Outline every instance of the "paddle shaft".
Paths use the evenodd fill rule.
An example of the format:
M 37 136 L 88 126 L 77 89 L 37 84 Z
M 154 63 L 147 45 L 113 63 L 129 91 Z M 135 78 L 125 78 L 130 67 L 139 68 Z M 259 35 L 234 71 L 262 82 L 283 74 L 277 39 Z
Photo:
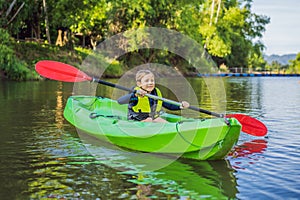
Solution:
M 91 82 L 97 82 L 97 83 L 112 87 L 120 89 L 126 91 L 131 92 L 135 91 L 133 89 L 127 88 L 123 86 L 119 85 L 104 81 L 100 79 L 94 78 L 92 78 Z M 154 95 L 149 94 L 145 94 L 145 96 L 146 96 L 153 99 L 157 100 L 161 100 L 161 101 L 169 103 L 175 105 L 179 106 L 183 105 L 179 102 L 168 99 Z M 189 109 L 203 113 L 217 117 L 219 117 L 221 118 L 225 116 L 222 114 L 220 114 L 206 110 L 197 107 L 191 106 L 189 106 L 188 109 Z

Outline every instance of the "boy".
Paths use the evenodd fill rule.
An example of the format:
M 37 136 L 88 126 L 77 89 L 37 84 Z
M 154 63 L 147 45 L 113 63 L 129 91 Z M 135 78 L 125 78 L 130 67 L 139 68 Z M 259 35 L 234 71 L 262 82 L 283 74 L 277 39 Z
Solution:
M 183 100 L 181 106 L 174 105 L 166 102 L 163 102 L 159 100 L 155 100 L 147 97 L 145 94 L 149 94 L 158 96 L 159 97 L 163 97 L 159 89 L 155 87 L 155 82 L 154 75 L 151 71 L 147 70 L 139 70 L 136 75 L 136 87 L 134 88 L 134 92 L 121 97 L 117 100 L 119 104 L 128 104 L 128 120 L 134 120 L 148 122 L 165 122 L 167 121 L 159 116 L 159 112 L 161 111 L 162 107 L 166 108 L 170 110 L 178 110 L 189 107 L 189 103 Z

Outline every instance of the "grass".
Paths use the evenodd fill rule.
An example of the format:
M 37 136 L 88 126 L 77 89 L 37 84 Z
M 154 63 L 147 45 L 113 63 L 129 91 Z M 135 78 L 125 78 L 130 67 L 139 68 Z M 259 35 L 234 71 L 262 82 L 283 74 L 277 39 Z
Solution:
M 87 55 L 93 51 L 81 48 L 75 48 L 74 50 L 70 50 L 64 47 L 61 47 L 52 45 L 35 43 L 36 42 L 17 42 L 14 44 L 14 48 L 16 56 L 21 60 L 25 62 L 30 70 L 34 70 L 34 67 L 37 62 L 41 60 L 53 60 L 63 62 L 72 65 L 78 66 Z
M 40 76 L 36 73 L 35 69 L 35 65 L 38 61 L 43 60 L 52 60 L 62 62 L 73 66 L 78 67 L 88 55 L 94 55 L 96 58 L 108 63 L 108 59 L 100 55 L 95 55 L 92 50 L 80 47 L 76 47 L 72 50 L 65 47 L 61 47 L 53 45 L 42 44 L 35 42 L 13 42 L 13 49 L 18 60 L 22 63 L 22 67 L 28 68 L 29 73 L 26 75 L 21 74 L 17 76 L 19 80 L 25 80 L 40 79 Z M 123 75 L 123 70 L 118 60 L 113 60 L 107 68 L 103 76 L 106 77 L 117 77 Z M 17 72 L 21 70 L 16 69 Z M 19 66 L 14 66 L 17 68 Z

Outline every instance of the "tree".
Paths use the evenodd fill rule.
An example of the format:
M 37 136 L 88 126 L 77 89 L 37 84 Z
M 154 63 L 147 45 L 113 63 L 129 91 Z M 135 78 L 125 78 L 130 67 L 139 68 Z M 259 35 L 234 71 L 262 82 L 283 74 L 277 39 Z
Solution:
M 23 2 L 18 5 L 18 4 L 17 0 L 14 0 L 10 2 L 5 0 L 1 0 L 0 3 L 1 4 L 0 11 L 0 28 L 6 28 L 11 25 L 14 20 L 16 20 L 17 17 L 20 12 L 24 6 L 25 4 L 25 2 Z
M 49 26 L 49 22 L 47 8 L 46 0 L 43 0 L 43 7 L 45 15 L 45 24 L 47 39 L 49 44 L 51 44 L 51 40 Z
M 175 30 L 192 38 L 205 47 L 209 53 L 219 65 L 223 63 L 231 67 L 248 67 L 249 64 L 253 69 L 256 64 L 255 60 L 262 58 L 261 52 L 263 48 L 263 44 L 259 41 L 265 29 L 265 25 L 269 22 L 269 18 L 265 16 L 257 15 L 251 12 L 251 6 L 252 0 L 151 0 L 84 0 L 80 1 L 66 0 L 36 0 L 12 0 L 8 2 L 4 0 L 0 0 L 4 2 L 0 10 L 1 17 L 0 22 L 2 27 L 6 26 L 6 28 L 12 34 L 17 32 L 24 37 L 30 37 L 47 39 L 50 44 L 56 37 L 58 28 L 64 28 L 69 30 L 74 34 L 79 33 L 90 40 L 91 47 L 95 48 L 98 43 L 114 35 L 130 29 L 146 27 L 161 27 Z M 153 54 L 150 50 L 142 56 L 149 56 L 145 61 L 156 57 Z M 8 10 L 10 10 L 8 17 L 3 17 Z M 173 61 L 179 58 L 172 57 Z M 259 64 L 264 64 L 260 60 Z M 14 13 L 18 13 L 15 17 Z
M 87 36 L 91 39 L 91 43 L 95 49 L 98 40 L 103 40 L 107 32 L 107 23 L 106 25 L 107 12 L 109 12 L 110 5 L 111 3 L 104 0 L 87 0 L 81 1 L 63 0 L 59 0 L 52 3 L 51 11 L 52 11 L 50 16 L 51 20 L 51 26 L 55 29 L 62 27 L 70 30 L 74 34 L 78 33 L 83 34 L 83 39 Z
M 200 30 L 209 53 L 214 56 L 215 56 L 219 63 L 225 62 L 228 66 L 235 67 L 248 67 L 248 57 L 255 54 L 250 53 L 256 44 L 254 41 L 261 37 L 264 30 L 265 30 L 264 26 L 269 22 L 269 18 L 265 16 L 262 16 L 251 13 L 251 1 L 238 1 L 234 0 L 218 1 L 219 6 L 215 6 L 213 11 L 212 10 L 213 4 L 215 4 L 215 0 L 210 0 L 205 4 L 203 13 L 204 15 L 201 25 Z M 211 16 L 212 11 L 216 12 L 214 21 Z
M 278 61 L 272 61 L 271 64 L 271 70 L 277 73 L 279 73 L 280 70 L 282 66 Z
M 298 53 L 295 59 L 295 60 L 288 61 L 290 62 L 290 64 L 287 71 L 290 73 L 298 73 L 299 75 L 300 71 L 300 53 Z
M 265 71 L 265 68 L 267 63 L 264 59 L 263 56 L 262 51 L 264 47 L 264 45 L 262 43 L 258 42 L 256 43 L 255 43 L 253 48 L 251 49 L 248 61 L 248 65 L 249 71 L 254 71 L 252 70 L 259 71 Z

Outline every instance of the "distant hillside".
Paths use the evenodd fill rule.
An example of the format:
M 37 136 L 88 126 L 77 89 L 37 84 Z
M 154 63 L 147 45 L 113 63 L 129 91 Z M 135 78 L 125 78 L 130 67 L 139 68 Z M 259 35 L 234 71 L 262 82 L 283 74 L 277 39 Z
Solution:
M 271 64 L 273 60 L 274 61 L 278 61 L 280 64 L 285 65 L 289 64 L 288 60 L 289 62 L 289 60 L 293 60 L 295 59 L 297 54 L 292 54 L 280 55 L 282 56 L 273 54 L 272 55 L 268 56 L 270 55 L 264 55 L 264 59 L 268 62 L 267 63 Z

